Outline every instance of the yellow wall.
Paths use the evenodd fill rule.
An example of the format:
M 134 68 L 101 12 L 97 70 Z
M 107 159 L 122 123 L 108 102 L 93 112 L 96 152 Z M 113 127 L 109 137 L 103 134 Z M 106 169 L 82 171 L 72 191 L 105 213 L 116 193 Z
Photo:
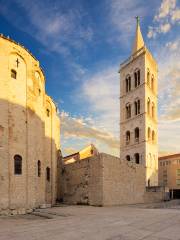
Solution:
M 24 209 L 36 207 L 45 203 L 54 203 L 57 197 L 57 153 L 60 148 L 60 121 L 56 111 L 56 107 L 51 98 L 45 93 L 45 79 L 44 74 L 37 60 L 23 47 L 12 40 L 0 36 L 0 99 L 0 107 L 1 111 L 0 118 L 0 181 L 0 209 Z M 22 175 L 14 175 L 14 156 L 17 154 L 22 156 Z M 41 160 L 41 176 L 37 177 L 37 161 Z M 51 170 L 51 176 L 50 181 L 46 181 L 46 169 L 48 166 Z M 11 73 L 12 68 L 16 73 L 16 79 L 12 78 Z M 46 108 L 50 108 L 50 113 L 48 117 Z

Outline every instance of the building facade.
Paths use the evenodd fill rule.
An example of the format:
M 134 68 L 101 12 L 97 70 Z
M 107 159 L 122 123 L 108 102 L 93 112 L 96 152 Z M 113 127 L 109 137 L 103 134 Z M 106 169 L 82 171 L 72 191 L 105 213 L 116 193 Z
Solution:
M 60 148 L 60 121 L 57 113 L 57 109 L 51 98 L 45 93 L 45 78 L 43 72 L 34 56 L 25 48 L 12 40 L 1 35 L 0 40 L 0 108 L 1 112 L 0 117 L 0 211 L 11 211 L 20 212 L 37 207 L 44 204 L 54 204 L 57 198 L 58 188 L 58 175 L 57 170 Z
M 146 174 L 146 186 L 158 186 L 158 147 L 157 116 L 157 65 L 155 60 L 150 52 L 145 45 L 143 39 L 141 32 L 138 17 L 137 19 L 137 23 L 135 39 L 131 55 L 120 67 L 120 143 L 120 159 L 122 160 L 144 165 Z
M 180 154 L 172 154 L 174 155 L 169 155 L 161 157 L 159 157 L 159 185 L 169 188 L 171 196 L 171 198 L 180 198 Z
M 63 157 L 63 160 L 64 164 L 69 163 L 73 163 L 73 162 L 81 160 L 87 158 L 91 157 L 96 156 L 98 155 L 98 151 L 96 147 L 92 144 L 89 145 L 78 152 L 72 154 L 67 156 Z

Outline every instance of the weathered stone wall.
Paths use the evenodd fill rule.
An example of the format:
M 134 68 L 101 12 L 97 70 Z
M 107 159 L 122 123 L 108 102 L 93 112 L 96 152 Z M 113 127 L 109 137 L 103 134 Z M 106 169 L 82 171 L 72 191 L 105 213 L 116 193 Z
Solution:
M 57 180 L 57 153 L 60 148 L 60 124 L 55 105 L 50 97 L 46 95 L 45 88 L 45 78 L 42 70 L 39 65 L 39 63 L 25 48 L 11 40 L 0 35 L 0 108 L 1 112 L 0 117 L 0 212 L 6 213 L 10 212 L 15 213 L 23 213 L 28 209 L 30 210 L 43 204 L 51 204 L 55 203 L 57 196 L 57 190 L 59 182 Z M 16 154 L 22 156 L 22 174 L 18 175 L 14 173 L 14 157 Z M 47 182 L 46 173 L 46 167 L 50 167 L 50 180 Z M 38 159 L 41 163 L 41 173 L 38 177 Z M 16 71 L 16 77 L 11 77 L 11 70 Z M 49 109 L 49 117 L 47 114 L 47 109 Z
M 86 204 L 100 206 L 143 203 L 148 202 L 152 202 L 161 201 L 163 198 L 163 192 L 159 190 L 156 192 L 150 191 L 146 192 L 145 180 L 146 174 L 144 165 L 134 163 L 121 160 L 118 158 L 101 152 L 98 156 L 89 158 L 83 160 L 68 164 L 63 166 L 63 199 L 65 203 L 72 204 Z
M 63 201 L 69 204 L 80 204 L 97 205 L 102 205 L 102 199 L 103 195 L 102 188 L 102 182 L 103 178 L 102 174 L 102 162 L 99 156 L 89 158 L 85 159 L 72 163 L 71 163 L 64 165 L 62 173 L 63 183 Z
M 165 188 L 163 187 L 157 186 L 159 187 L 147 187 L 146 190 L 144 197 L 144 201 L 145 203 L 149 203 L 158 202 L 162 200 L 165 200 L 166 196 L 165 198 Z
M 106 154 L 102 153 L 100 156 L 102 160 L 103 166 L 103 205 L 112 205 L 129 204 L 142 203 L 144 202 L 145 184 L 145 170 L 143 165 L 125 161 L 113 156 Z

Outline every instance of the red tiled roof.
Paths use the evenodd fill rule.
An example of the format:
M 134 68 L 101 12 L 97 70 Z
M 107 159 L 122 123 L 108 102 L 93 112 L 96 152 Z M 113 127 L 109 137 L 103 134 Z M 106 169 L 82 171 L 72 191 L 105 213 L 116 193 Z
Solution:
M 162 160 L 169 159 L 173 158 L 180 157 L 180 153 L 176 154 L 174 154 L 163 156 L 158 158 L 158 160 Z

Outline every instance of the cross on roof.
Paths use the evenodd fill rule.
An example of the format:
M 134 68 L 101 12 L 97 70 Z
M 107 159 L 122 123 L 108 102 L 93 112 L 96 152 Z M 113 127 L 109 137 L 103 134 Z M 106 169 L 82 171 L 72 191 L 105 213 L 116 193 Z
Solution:
M 137 23 L 138 25 L 140 20 L 139 16 L 134 17 L 136 18 Z
M 18 57 L 16 60 L 17 67 L 17 69 L 20 63 Z

